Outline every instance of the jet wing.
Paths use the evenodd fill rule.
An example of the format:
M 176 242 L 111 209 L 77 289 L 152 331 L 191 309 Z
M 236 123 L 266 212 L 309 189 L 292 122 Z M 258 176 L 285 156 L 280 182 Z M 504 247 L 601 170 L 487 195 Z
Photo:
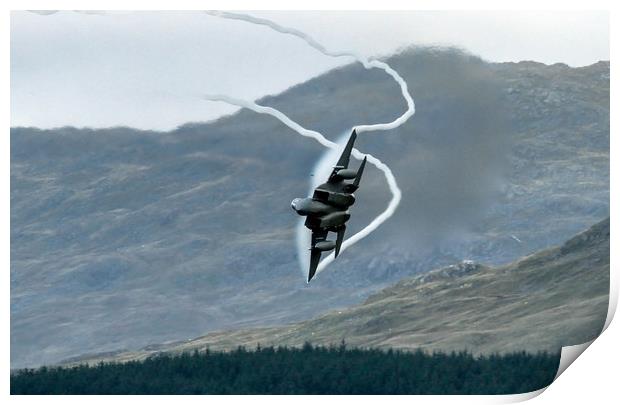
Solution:
M 344 237 L 344 235 L 346 231 L 346 225 L 342 225 L 337 231 L 337 238 L 335 248 L 335 258 L 338 257 Z
M 351 134 L 349 139 L 340 157 L 329 178 L 328 182 L 331 182 L 335 177 L 335 175 L 339 170 L 348 168 L 350 157 L 357 135 L 355 129 L 354 129 Z
M 314 230 L 312 233 L 311 249 L 310 268 L 309 267 L 308 283 L 313 278 L 316 272 L 321 256 L 322 252 L 318 249 L 314 248 L 317 242 L 325 240 L 327 236 L 328 232 L 327 230 Z
M 348 168 L 349 161 L 353 146 L 357 136 L 355 128 L 351 134 L 349 139 L 336 165 L 336 166 L 344 168 Z
M 311 254 L 310 267 L 307 281 L 310 282 L 311 280 L 314 276 L 316 272 L 321 256 L 321 251 L 317 249 L 311 249 Z

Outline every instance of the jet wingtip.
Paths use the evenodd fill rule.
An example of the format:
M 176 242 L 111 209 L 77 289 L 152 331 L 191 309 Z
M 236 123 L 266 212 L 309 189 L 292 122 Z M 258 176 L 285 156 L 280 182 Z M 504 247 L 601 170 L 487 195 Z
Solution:
M 321 253 L 321 251 L 317 249 L 313 248 L 311 248 L 311 256 L 310 265 L 307 282 L 309 283 L 312 280 L 316 273 L 320 259 Z
M 334 258 L 337 258 L 340 252 L 342 243 L 344 239 L 344 235 L 346 231 L 346 225 L 343 225 L 338 229 L 337 234 L 337 238 L 334 253 Z

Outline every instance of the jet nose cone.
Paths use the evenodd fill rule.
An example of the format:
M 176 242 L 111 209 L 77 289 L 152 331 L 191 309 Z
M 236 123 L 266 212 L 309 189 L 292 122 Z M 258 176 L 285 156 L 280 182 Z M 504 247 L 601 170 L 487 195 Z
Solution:
M 292 201 L 291 206 L 296 212 L 298 209 L 298 205 L 300 200 L 301 200 L 300 198 L 296 198 Z

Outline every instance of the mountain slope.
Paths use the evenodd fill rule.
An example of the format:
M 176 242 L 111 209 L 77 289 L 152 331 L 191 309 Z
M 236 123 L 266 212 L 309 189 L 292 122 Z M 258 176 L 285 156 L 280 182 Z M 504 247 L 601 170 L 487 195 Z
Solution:
M 357 142 L 360 149 L 378 156 L 390 165 L 403 192 L 402 203 L 393 217 L 370 236 L 342 254 L 333 266 L 308 285 L 295 257 L 294 228 L 299 220 L 289 207 L 291 199 L 308 194 L 308 176 L 324 149 L 314 142 L 299 137 L 272 118 L 245 111 L 208 123 L 192 124 L 164 133 L 132 130 L 128 128 L 39 130 L 34 128 L 11 128 L 11 367 L 35 366 L 93 350 L 135 350 L 148 344 L 184 339 L 217 330 L 275 325 L 307 319 L 331 309 L 359 303 L 378 290 L 413 274 L 467 259 L 493 264 L 505 263 L 561 241 L 588 225 L 609 215 L 609 62 L 578 69 L 530 62 L 515 64 L 491 64 L 457 51 L 415 49 L 388 59 L 407 81 L 416 101 L 417 114 L 398 130 L 361 136 Z M 309 128 L 321 130 L 333 140 L 354 124 L 390 121 L 404 109 L 397 86 L 384 74 L 352 65 L 332 71 L 260 102 L 280 109 Z M 383 177 L 370 167 L 357 195 L 349 232 L 359 230 L 384 208 L 389 198 Z
M 474 353 L 510 352 L 524 350 L 534 352 L 541 350 L 555 352 L 565 346 L 583 343 L 596 337 L 602 329 L 607 315 L 609 287 L 609 218 L 571 239 L 560 246 L 548 249 L 501 267 L 489 267 L 469 262 L 451 266 L 406 279 L 371 296 L 361 305 L 328 313 L 315 319 L 281 327 L 249 329 L 214 333 L 186 342 L 150 347 L 141 351 L 83 358 L 78 361 L 121 361 L 145 358 L 161 351 L 212 350 L 229 350 L 241 345 L 248 347 L 279 345 L 299 346 L 306 342 L 325 345 L 338 344 L 343 338 L 349 345 L 374 347 L 449 351 L 466 349 Z

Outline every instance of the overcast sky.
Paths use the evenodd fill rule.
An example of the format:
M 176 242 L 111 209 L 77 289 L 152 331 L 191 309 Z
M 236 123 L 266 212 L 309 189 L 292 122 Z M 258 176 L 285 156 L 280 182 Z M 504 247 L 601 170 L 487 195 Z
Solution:
M 102 15 L 64 11 L 47 15 L 14 11 L 11 16 L 11 125 L 48 128 L 66 125 L 96 127 L 125 125 L 143 129 L 168 130 L 190 121 L 207 121 L 235 110 L 223 104 L 201 101 L 200 96 L 205 93 L 220 93 L 244 99 L 255 99 L 267 94 L 277 93 L 351 60 L 327 58 L 300 40 L 243 22 L 219 19 L 199 12 L 121 12 Z M 548 63 L 562 62 L 572 66 L 582 66 L 609 59 L 609 17 L 607 12 L 440 11 L 382 12 L 261 12 L 250 13 L 306 32 L 332 50 L 352 50 L 365 55 L 388 55 L 407 45 L 457 45 L 490 61 L 509 61 L 532 60 Z

